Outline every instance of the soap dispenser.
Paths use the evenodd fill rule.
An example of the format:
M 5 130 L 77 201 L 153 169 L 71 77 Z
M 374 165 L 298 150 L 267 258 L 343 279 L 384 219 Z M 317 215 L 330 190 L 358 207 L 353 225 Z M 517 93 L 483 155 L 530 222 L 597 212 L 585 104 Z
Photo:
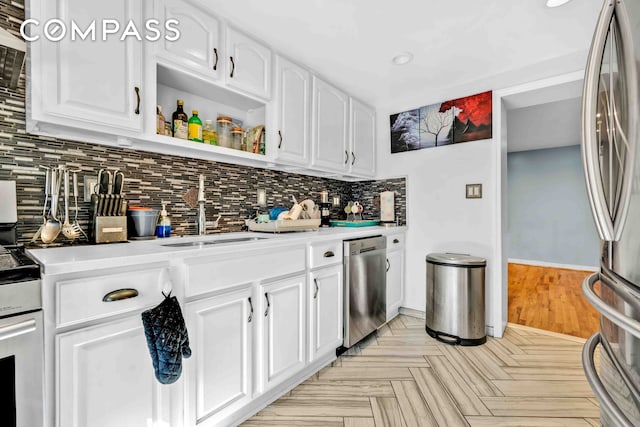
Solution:
M 171 225 L 166 208 L 166 204 L 167 203 L 163 202 L 159 220 L 156 227 L 156 237 L 161 238 L 170 237 L 171 229 Z

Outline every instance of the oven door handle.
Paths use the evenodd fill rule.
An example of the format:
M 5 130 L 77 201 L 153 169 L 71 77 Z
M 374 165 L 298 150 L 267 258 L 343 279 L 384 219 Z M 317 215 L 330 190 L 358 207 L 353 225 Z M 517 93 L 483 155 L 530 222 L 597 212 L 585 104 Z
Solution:
M 621 285 L 610 279 L 606 276 L 602 276 L 598 273 L 594 273 L 583 280 L 582 289 L 583 293 L 589 302 L 595 307 L 598 312 L 626 331 L 640 339 L 640 322 L 629 317 L 612 307 L 600 298 L 594 289 L 595 283 L 600 280 L 603 286 L 607 286 L 622 297 L 625 291 Z
M 37 327 L 36 320 L 32 318 L 27 320 L 14 323 L 10 324 L 0 327 L 0 341 L 5 340 L 29 333 L 35 331 Z
M 582 353 L 582 362 L 586 377 L 592 389 L 600 402 L 601 408 L 614 419 L 617 425 L 624 427 L 632 427 L 633 425 L 615 403 L 602 382 L 595 367 L 594 354 L 597 345 L 601 343 L 601 337 L 600 333 L 595 333 L 585 344 Z M 601 351 L 607 351 L 605 347 L 601 345 Z

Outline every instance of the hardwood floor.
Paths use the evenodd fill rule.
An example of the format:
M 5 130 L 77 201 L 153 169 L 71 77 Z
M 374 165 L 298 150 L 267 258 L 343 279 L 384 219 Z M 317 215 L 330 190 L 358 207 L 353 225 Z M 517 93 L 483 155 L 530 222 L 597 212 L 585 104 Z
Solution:
M 582 339 L 547 333 L 519 325 L 509 325 L 502 339 L 489 338 L 486 344 L 476 347 L 455 347 L 440 343 L 425 334 L 423 320 L 400 315 L 378 331 L 377 335 L 340 358 L 244 423 L 245 427 L 270 426 L 400 427 L 427 426 L 469 426 L 473 427 L 530 426 L 599 426 L 599 408 L 583 374 L 581 360 Z
M 588 338 L 599 329 L 599 315 L 582 294 L 581 288 L 582 280 L 593 272 L 508 263 L 508 322 L 519 324 L 541 329 L 584 338 Z

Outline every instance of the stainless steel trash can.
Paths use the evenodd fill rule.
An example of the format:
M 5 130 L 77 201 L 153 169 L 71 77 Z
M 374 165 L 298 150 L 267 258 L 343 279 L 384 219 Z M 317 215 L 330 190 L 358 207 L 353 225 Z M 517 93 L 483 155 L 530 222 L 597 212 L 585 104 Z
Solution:
M 463 254 L 445 253 L 433 253 L 426 256 L 427 271 L 426 280 L 426 314 L 425 329 L 428 334 L 441 342 L 466 346 L 479 345 L 486 342 L 485 321 L 485 282 L 486 260 L 482 258 Z

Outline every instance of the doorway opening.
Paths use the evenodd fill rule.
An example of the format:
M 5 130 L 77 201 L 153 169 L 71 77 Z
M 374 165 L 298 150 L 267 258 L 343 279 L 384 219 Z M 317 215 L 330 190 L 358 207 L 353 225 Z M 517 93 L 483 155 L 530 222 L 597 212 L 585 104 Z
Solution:
M 584 279 L 597 269 L 599 241 L 592 218 L 585 186 L 580 148 L 581 132 L 581 81 L 576 80 L 562 85 L 523 92 L 503 99 L 506 109 L 506 185 L 503 189 L 503 203 L 506 207 L 507 226 L 503 230 L 505 243 L 504 250 L 507 260 L 507 321 L 549 331 L 586 338 L 599 330 L 599 316 L 582 294 L 581 285 Z

